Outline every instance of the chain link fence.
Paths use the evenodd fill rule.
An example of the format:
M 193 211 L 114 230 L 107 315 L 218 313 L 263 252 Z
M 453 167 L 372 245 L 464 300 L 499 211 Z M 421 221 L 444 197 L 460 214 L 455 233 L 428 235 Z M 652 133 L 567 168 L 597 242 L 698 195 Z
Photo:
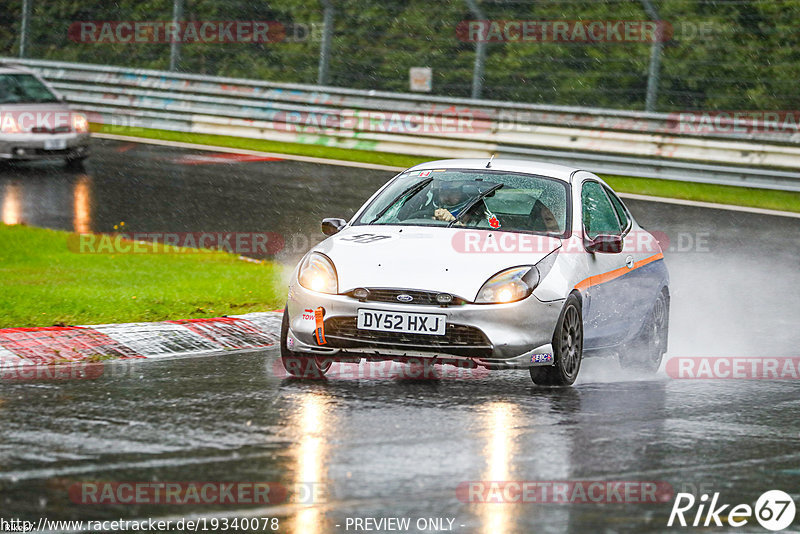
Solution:
M 545 1 L 513 0 L 276 0 L 266 3 L 243 0 L 122 0 L 92 4 L 73 0 L 0 0 L 0 51 L 1 55 L 136 67 L 309 84 L 323 84 L 368 90 L 410 92 L 410 69 L 415 68 L 417 88 L 446 97 L 469 97 L 540 104 L 662 111 L 693 110 L 798 110 L 800 94 L 795 88 L 800 72 L 800 0 L 561 0 Z

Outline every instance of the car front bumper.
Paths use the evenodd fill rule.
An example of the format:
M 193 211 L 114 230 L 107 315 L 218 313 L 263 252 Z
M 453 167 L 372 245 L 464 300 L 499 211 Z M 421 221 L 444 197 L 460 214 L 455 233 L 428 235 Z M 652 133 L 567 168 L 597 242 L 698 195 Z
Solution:
M 24 134 L 0 135 L 0 159 L 7 160 L 32 160 L 65 158 L 84 158 L 89 156 L 90 133 L 76 133 L 72 132 L 60 134 Z
M 514 303 L 486 305 L 469 304 L 442 306 L 366 301 L 360 301 L 348 295 L 333 295 L 314 292 L 304 288 L 295 281 L 290 288 L 287 309 L 289 320 L 288 346 L 292 351 L 348 359 L 352 358 L 385 359 L 432 358 L 444 360 L 468 360 L 491 369 L 522 368 L 553 363 L 552 337 L 564 301 L 543 302 L 532 296 Z M 356 318 L 360 308 L 382 311 L 439 314 L 446 315 L 447 328 L 444 336 L 417 334 L 409 335 L 356 329 Z M 325 345 L 318 344 L 315 335 L 314 310 L 320 307 L 324 310 Z

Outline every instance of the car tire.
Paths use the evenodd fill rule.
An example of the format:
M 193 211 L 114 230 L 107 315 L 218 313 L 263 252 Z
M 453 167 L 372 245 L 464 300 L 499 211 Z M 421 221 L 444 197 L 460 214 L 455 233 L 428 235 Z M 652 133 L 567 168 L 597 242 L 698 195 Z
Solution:
M 575 382 L 581 366 L 583 346 L 583 324 L 580 300 L 572 293 L 566 301 L 559 317 L 552 341 L 554 353 L 554 364 L 550 366 L 539 366 L 530 368 L 530 376 L 535 384 L 545 386 L 569 386 Z
M 82 156 L 80 157 L 69 157 L 65 158 L 65 164 L 68 169 L 82 169 L 84 162 L 89 156 Z
M 321 357 L 302 354 L 289 349 L 287 345 L 289 326 L 288 308 L 285 308 L 283 315 L 280 337 L 280 350 L 282 363 L 287 373 L 293 377 L 319 379 L 323 378 L 332 365 L 332 360 Z
M 660 366 L 667 347 L 669 306 L 666 293 L 663 289 L 656 299 L 640 331 L 633 340 L 622 347 L 619 356 L 621 366 L 652 374 L 656 372 Z

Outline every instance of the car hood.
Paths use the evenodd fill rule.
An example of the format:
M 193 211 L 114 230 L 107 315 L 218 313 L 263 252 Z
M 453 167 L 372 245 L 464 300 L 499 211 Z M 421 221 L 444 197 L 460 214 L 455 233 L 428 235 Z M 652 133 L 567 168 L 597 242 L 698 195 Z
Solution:
M 358 287 L 414 289 L 447 292 L 473 302 L 483 284 L 493 275 L 510 267 L 535 264 L 561 245 L 561 239 L 527 234 L 472 229 L 381 226 L 350 226 L 319 244 L 314 250 L 324 253 L 333 261 L 337 271 L 340 292 L 346 292 Z
M 7 112 L 51 112 L 70 111 L 70 106 L 65 102 L 59 101 L 57 102 L 30 102 L 0 103 L 0 110 Z

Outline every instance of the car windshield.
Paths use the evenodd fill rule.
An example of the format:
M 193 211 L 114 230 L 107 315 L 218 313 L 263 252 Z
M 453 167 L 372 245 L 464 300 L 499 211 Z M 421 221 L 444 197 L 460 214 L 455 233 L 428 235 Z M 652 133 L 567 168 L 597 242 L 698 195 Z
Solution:
M 35 76 L 28 74 L 0 74 L 0 104 L 29 103 L 56 102 L 58 101 L 57 97 L 40 81 Z
M 398 176 L 376 197 L 356 220 L 354 225 L 371 225 L 446 226 L 493 229 L 504 231 L 537 233 L 562 236 L 567 232 L 568 188 L 564 182 L 549 177 L 501 171 L 481 170 L 441 169 L 404 172 Z

